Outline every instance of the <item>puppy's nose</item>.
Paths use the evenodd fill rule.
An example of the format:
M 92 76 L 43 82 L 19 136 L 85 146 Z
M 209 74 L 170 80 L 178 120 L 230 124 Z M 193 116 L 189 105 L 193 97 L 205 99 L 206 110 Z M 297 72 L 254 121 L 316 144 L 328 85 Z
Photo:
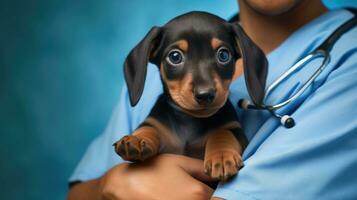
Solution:
M 204 105 L 211 104 L 215 98 L 216 92 L 214 88 L 198 88 L 194 90 L 194 95 L 195 99 L 199 104 Z

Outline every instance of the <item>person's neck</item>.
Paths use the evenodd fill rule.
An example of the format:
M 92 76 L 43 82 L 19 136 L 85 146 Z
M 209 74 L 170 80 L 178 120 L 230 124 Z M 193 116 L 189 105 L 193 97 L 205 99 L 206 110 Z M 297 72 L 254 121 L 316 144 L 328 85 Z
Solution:
M 272 51 L 277 47 L 295 31 L 302 26 L 327 11 L 327 8 L 318 0 L 305 0 L 299 3 L 296 7 L 289 11 L 280 15 L 272 16 L 264 15 L 254 10 L 242 0 L 239 1 L 240 13 L 240 22 L 243 28 L 248 35 L 266 54 Z

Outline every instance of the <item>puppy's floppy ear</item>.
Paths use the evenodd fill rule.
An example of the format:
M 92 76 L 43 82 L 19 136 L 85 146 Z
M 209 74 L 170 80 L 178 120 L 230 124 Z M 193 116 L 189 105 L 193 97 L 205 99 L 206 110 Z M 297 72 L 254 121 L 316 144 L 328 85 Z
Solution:
M 147 71 L 147 67 L 149 60 L 153 59 L 152 57 L 155 50 L 159 42 L 161 35 L 162 29 L 159 27 L 153 27 L 134 49 L 131 50 L 125 61 L 124 66 L 124 70 L 125 80 L 128 87 L 128 91 L 129 93 L 131 106 L 135 106 L 138 102 L 143 92 Z
M 268 66 L 268 62 L 264 53 L 246 34 L 243 30 L 239 24 L 235 23 L 231 25 L 233 30 L 236 37 L 236 41 L 239 49 L 242 56 L 245 80 L 247 86 L 248 92 L 254 104 L 259 104 L 263 103 L 264 98 L 265 94 L 265 88 Z

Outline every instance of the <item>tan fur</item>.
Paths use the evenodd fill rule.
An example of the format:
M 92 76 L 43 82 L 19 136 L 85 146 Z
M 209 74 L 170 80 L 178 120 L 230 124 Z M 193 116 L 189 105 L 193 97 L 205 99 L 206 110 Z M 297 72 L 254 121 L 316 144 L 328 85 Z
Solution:
M 221 150 L 232 152 L 236 152 L 241 153 L 242 149 L 239 143 L 235 137 L 232 132 L 226 129 L 216 129 L 210 133 L 207 139 L 206 146 L 205 158 L 209 157 L 210 156 L 218 151 L 223 151 Z
M 141 139 L 143 139 L 147 141 L 153 149 L 152 149 L 155 155 L 159 150 L 160 144 L 160 142 L 159 138 L 157 134 L 158 133 L 156 129 L 152 127 L 148 126 L 144 126 L 135 130 L 132 134 L 133 135 Z
M 174 43 L 175 44 L 182 50 L 182 51 L 187 52 L 189 47 L 189 45 L 187 41 L 188 40 L 180 40 Z
M 217 178 L 221 180 L 225 180 L 237 173 L 239 169 L 243 166 L 243 163 L 240 155 L 242 154 L 243 148 L 235 137 L 232 132 L 226 129 L 218 128 L 220 129 L 213 130 L 208 136 L 205 149 L 205 157 L 204 162 L 205 172 L 213 178 Z
M 185 112 L 195 117 L 208 117 L 216 113 L 225 103 L 228 97 L 229 93 L 229 87 L 231 80 L 223 80 L 215 73 L 212 74 L 214 81 L 216 85 L 216 97 L 213 103 L 208 107 L 203 107 L 196 102 L 193 95 L 192 88 L 192 73 L 187 73 L 182 79 L 178 80 L 168 80 L 164 71 L 163 63 L 160 66 L 160 72 L 163 80 L 166 84 L 170 95 L 174 102 L 180 106 L 183 110 Z
M 217 49 L 221 46 L 223 42 L 217 38 L 215 38 L 215 37 L 211 39 L 211 45 L 213 49 Z
M 229 95 L 229 88 L 231 81 L 230 79 L 226 80 L 222 80 L 217 73 L 213 73 L 213 79 L 216 85 L 216 96 L 215 103 L 216 103 L 218 107 L 222 107 L 225 103 Z

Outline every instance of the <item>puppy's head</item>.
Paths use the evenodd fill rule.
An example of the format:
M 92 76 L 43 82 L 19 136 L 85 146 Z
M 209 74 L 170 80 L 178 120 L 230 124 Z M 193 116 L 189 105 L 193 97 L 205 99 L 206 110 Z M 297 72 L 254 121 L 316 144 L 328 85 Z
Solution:
M 228 97 L 230 84 L 235 70 L 235 64 L 238 59 L 242 57 L 243 61 L 244 73 L 248 91 L 254 103 L 261 103 L 264 96 L 264 92 L 267 69 L 267 61 L 263 53 L 247 36 L 238 24 L 229 23 L 222 19 L 214 15 L 203 12 L 191 12 L 175 18 L 162 27 L 156 27 L 152 28 L 142 41 L 132 50 L 126 59 L 124 69 L 125 79 L 128 86 L 131 104 L 133 107 L 138 102 L 143 91 L 147 67 L 148 62 L 152 62 L 159 67 L 165 90 L 169 95 L 172 101 L 184 111 L 195 117 L 207 117 L 212 115 L 218 111 L 225 103 Z

